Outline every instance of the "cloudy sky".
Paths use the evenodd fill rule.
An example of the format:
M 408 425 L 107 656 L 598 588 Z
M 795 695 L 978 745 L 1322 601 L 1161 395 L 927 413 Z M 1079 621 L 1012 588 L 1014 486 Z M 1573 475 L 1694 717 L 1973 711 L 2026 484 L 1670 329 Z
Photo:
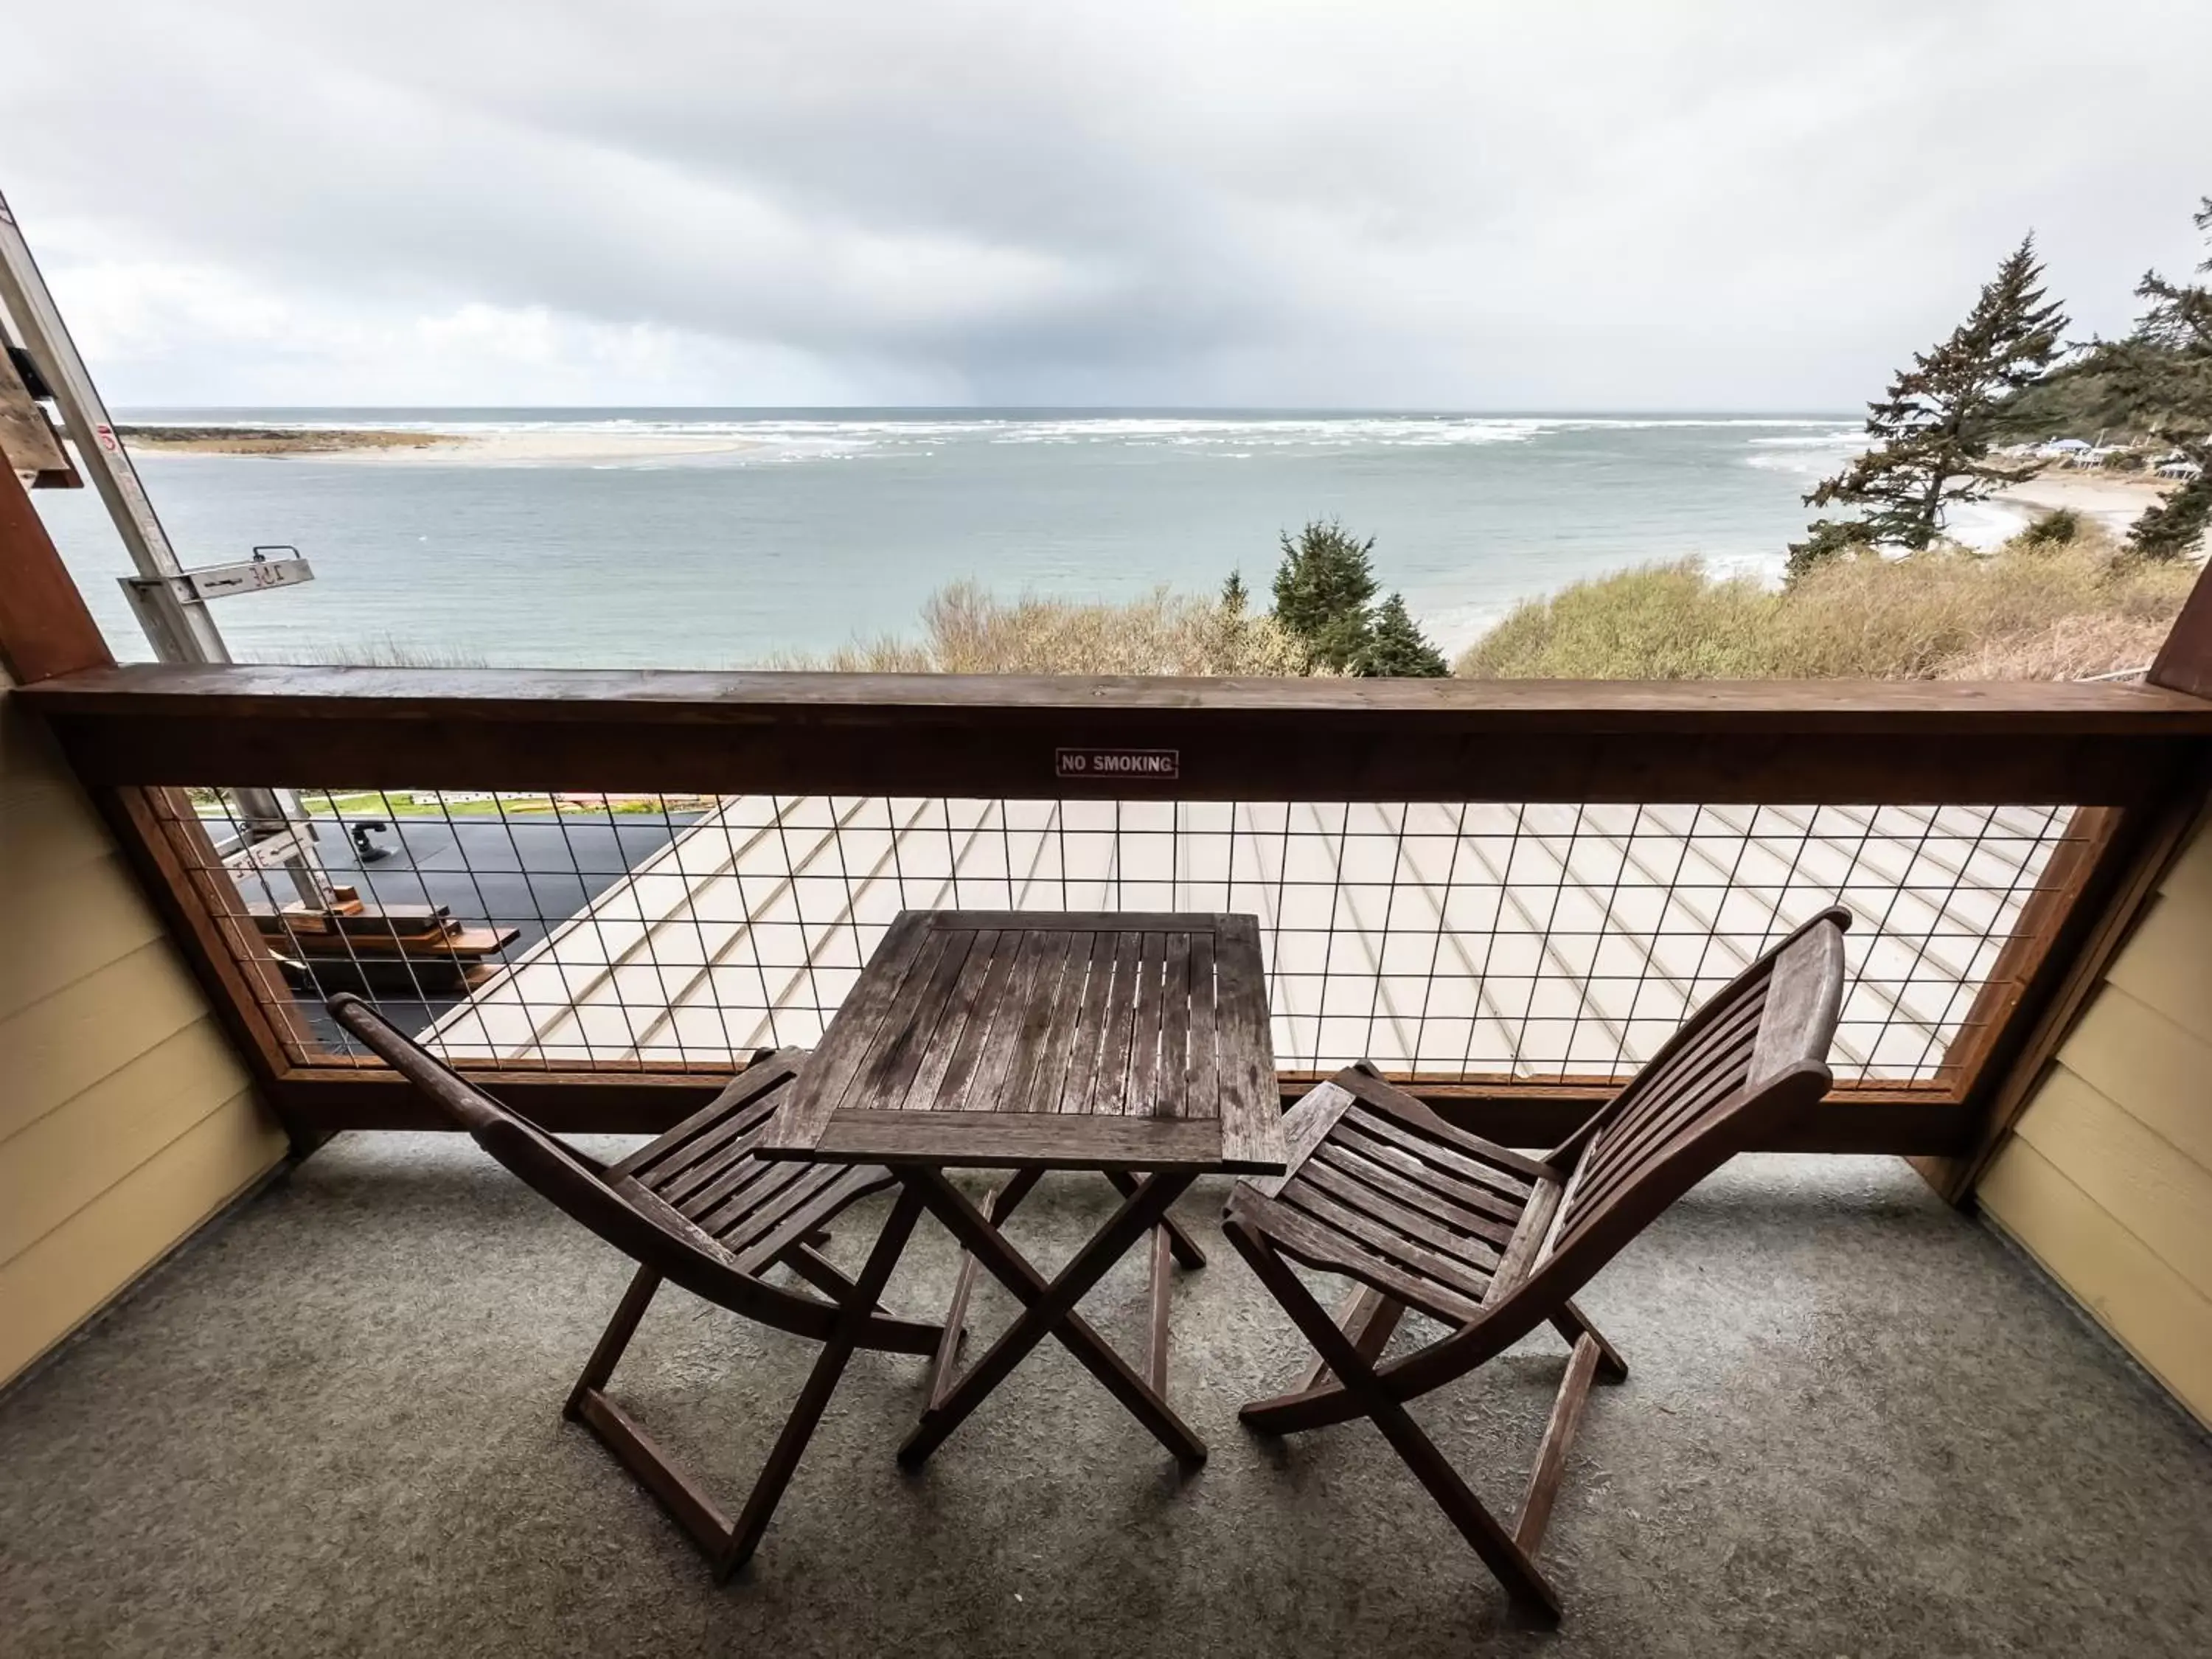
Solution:
M 343 8 L 280 0 L 111 1 L 97 9 L 0 0 L 12 19 L 0 180 L 114 404 L 1071 404 L 1576 409 L 1830 409 L 1856 405 L 1906 350 L 1948 328 L 2003 251 L 2032 226 L 2082 333 L 2124 327 L 2141 271 L 2194 262 L 2189 211 L 2212 186 L 2212 5 L 1945 0 L 1558 4 L 1336 0 L 807 0 L 801 4 L 385 0 Z

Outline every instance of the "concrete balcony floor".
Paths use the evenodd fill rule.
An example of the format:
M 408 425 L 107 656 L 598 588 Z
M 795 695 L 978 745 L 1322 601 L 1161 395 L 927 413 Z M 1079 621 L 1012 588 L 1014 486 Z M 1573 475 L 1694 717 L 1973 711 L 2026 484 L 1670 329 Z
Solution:
M 1742 1158 L 1675 1207 L 1581 1298 L 1632 1364 L 1629 1382 L 1594 1394 L 1543 1556 L 1568 1607 L 1556 1634 L 1526 1626 L 1372 1430 L 1356 1425 L 1270 1444 L 1238 1427 L 1237 1404 L 1286 1384 L 1304 1358 L 1292 1332 L 1225 1245 L 1178 1285 L 1172 1391 L 1213 1453 L 1190 1480 L 1060 1351 L 1042 1351 L 913 1479 L 890 1456 L 920 1402 L 921 1360 L 860 1355 L 752 1566 L 720 1589 L 679 1532 L 558 1404 L 627 1279 L 626 1264 L 454 1137 L 343 1136 L 165 1269 L 0 1405 L 0 1646 L 15 1659 L 65 1654 L 1268 1654 L 1530 1652 L 1643 1656 L 2212 1652 L 2212 1446 L 1994 1236 L 1940 1206 L 1900 1163 L 1881 1158 Z M 743 1493 L 811 1357 L 811 1347 L 665 1291 L 615 1381 L 618 1396 L 727 1502 Z M 1510 1516 L 1565 1352 L 1549 1336 L 1416 1410 L 1487 1501 Z M 1074 1247 L 1112 1200 L 1103 1182 L 1062 1176 L 1039 1189 L 1014 1231 L 1048 1265 Z M 888 1298 L 903 1310 L 941 1308 L 956 1261 L 949 1240 L 926 1228 Z M 1085 1304 L 1111 1339 L 1140 1352 L 1141 1263 L 1133 1257 Z M 848 1214 L 832 1253 L 849 1262 L 872 1234 L 881 1201 Z M 1194 1190 L 1184 1208 L 1212 1238 L 1218 1186 Z M 1012 1305 L 993 1289 L 975 1312 L 987 1333 Z

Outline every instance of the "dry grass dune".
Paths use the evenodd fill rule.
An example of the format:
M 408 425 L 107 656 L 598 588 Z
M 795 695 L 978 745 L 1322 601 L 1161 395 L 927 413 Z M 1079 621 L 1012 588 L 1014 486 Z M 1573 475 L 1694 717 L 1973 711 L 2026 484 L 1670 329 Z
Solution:
M 1304 651 L 1271 617 L 1233 613 L 1215 599 L 1176 594 L 1164 586 L 1127 603 L 1054 599 L 1025 593 L 1011 600 L 996 598 L 972 581 L 942 588 L 925 603 L 920 638 L 883 637 L 854 643 L 824 658 L 793 657 L 778 660 L 777 667 L 879 672 L 1295 677 L 1309 672 Z
M 2148 563 L 2130 556 L 2104 530 L 2087 521 L 2069 541 L 2038 544 L 2024 534 L 1991 554 L 1946 546 L 1911 556 L 1848 559 L 1815 570 L 1788 591 L 1771 590 L 1754 578 L 1716 576 L 1694 559 L 1624 570 L 1522 603 L 1457 659 L 1455 673 L 1470 678 L 2075 678 L 2141 667 L 2151 659 L 2197 577 L 2196 565 Z M 925 605 L 919 635 L 860 641 L 825 657 L 786 657 L 775 666 L 880 672 L 1299 676 L 1310 672 L 1304 650 L 1268 616 L 1231 613 L 1217 600 L 1157 590 L 1131 603 L 996 597 L 969 581 L 940 590 Z
M 1578 584 L 1518 607 L 1460 659 L 1455 672 L 1470 678 L 2073 678 L 2143 666 L 2154 653 L 2197 575 L 2194 565 L 2148 563 L 2129 556 L 2101 530 L 2087 526 L 2068 542 L 2039 546 L 2021 537 L 1990 555 L 1941 547 L 1917 556 L 1848 559 L 1816 569 L 1788 591 L 1771 592 L 1750 578 L 1715 578 L 1693 561 L 1639 568 Z

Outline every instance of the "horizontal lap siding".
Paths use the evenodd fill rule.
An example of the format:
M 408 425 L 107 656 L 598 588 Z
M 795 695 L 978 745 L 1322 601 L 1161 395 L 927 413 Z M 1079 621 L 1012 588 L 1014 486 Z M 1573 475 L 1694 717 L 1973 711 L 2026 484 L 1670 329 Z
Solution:
M 2202 1420 L 2212 1425 L 2212 829 L 2184 853 L 1984 1179 L 1977 1194 L 1986 1213 L 2029 1252 Z
M 17 1374 L 283 1157 L 284 1137 L 252 1097 L 247 1079 L 97 817 L 37 726 L 13 711 L 0 688 L 0 1382 Z

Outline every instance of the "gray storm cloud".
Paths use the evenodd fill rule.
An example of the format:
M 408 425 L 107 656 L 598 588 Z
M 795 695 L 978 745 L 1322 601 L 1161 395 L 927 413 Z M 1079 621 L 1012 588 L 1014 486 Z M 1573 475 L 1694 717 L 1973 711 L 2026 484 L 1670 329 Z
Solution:
M 2141 270 L 2192 261 L 2188 210 L 2212 185 L 2212 8 L 2058 4 L 1597 6 L 1199 4 L 427 5 L 343 9 L 229 1 L 57 10 L 9 0 L 15 48 L 0 175 L 113 398 L 125 402 L 988 402 L 1583 408 L 1838 408 L 1868 396 L 1901 353 L 1949 325 L 2002 251 L 2033 225 L 2082 330 L 2124 327 Z

